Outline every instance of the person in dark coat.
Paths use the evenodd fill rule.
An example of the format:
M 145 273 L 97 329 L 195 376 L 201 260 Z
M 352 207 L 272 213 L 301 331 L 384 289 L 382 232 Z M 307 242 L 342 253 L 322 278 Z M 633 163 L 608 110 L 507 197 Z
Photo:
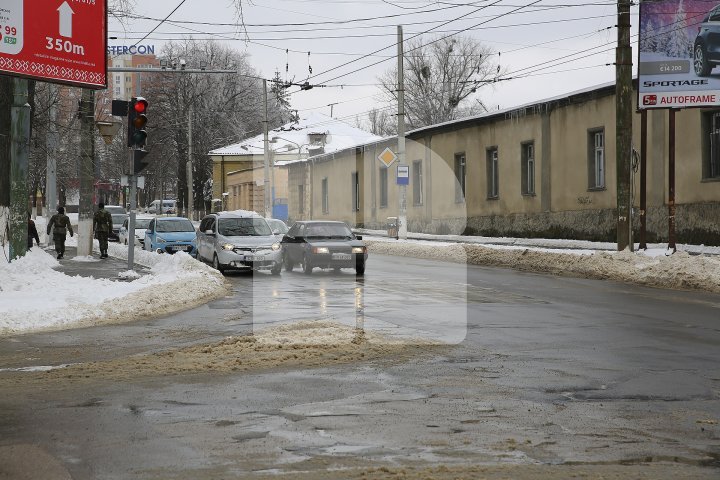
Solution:
M 101 254 L 100 258 L 107 258 L 108 256 L 107 252 L 108 248 L 108 237 L 113 225 L 112 215 L 108 211 L 104 209 L 105 204 L 101 201 L 98 205 L 98 209 L 94 215 L 93 222 L 93 229 L 99 242 L 99 246 Z
M 39 246 L 39 237 L 35 223 L 31 217 L 28 213 L 28 225 L 27 248 L 28 250 L 32 248 L 33 244 L 33 239 L 35 239 L 37 245 Z
M 49 235 L 52 228 L 53 234 L 53 238 L 58 259 L 62 259 L 65 251 L 65 246 L 66 232 L 69 231 L 71 238 L 74 234 L 69 217 L 65 215 L 65 209 L 61 205 L 57 210 L 58 213 L 52 216 L 47 227 L 47 234 Z

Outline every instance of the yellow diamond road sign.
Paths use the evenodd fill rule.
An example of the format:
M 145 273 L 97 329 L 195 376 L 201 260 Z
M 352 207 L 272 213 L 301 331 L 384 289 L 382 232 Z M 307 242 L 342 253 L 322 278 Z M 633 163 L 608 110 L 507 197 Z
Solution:
M 398 158 L 396 154 L 387 146 L 377 157 L 379 161 L 383 163 L 386 167 L 390 167 Z

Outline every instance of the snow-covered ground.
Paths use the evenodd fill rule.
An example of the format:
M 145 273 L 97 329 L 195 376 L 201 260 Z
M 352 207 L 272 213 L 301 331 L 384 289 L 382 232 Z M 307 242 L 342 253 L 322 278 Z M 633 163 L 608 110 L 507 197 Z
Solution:
M 160 255 L 135 249 L 135 261 L 150 268 L 149 273 L 139 276 L 133 271 L 119 272 L 117 281 L 66 275 L 53 269 L 59 264 L 52 254 L 34 247 L 26 256 L 11 263 L 5 262 L 9 251 L 6 245 L 0 263 L 0 335 L 125 321 L 162 315 L 194 306 L 226 294 L 227 287 L 220 273 L 184 254 Z M 471 264 L 507 267 L 525 270 L 613 280 L 658 287 L 680 289 L 697 289 L 720 293 L 720 248 L 679 245 L 677 254 L 669 255 L 665 245 L 652 245 L 650 250 L 636 253 L 616 252 L 614 244 L 579 241 L 451 236 L 412 234 L 412 239 L 401 241 L 386 238 L 380 231 L 362 231 L 372 254 L 382 254 L 410 256 Z M 127 259 L 127 247 L 111 243 L 108 250 L 112 257 Z M 64 261 L 96 262 L 97 257 L 74 257 Z M 38 229 L 44 242 L 44 221 L 38 218 Z M 76 236 L 68 239 L 68 245 L 76 244 Z

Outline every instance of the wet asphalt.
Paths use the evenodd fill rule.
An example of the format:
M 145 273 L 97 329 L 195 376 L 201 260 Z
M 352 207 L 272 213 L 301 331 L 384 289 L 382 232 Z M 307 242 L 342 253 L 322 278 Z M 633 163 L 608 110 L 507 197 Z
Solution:
M 263 273 L 226 275 L 234 291 L 229 296 L 180 315 L 127 324 L 0 339 L 0 362 L 2 368 L 66 363 L 72 361 L 99 360 L 211 341 L 286 322 L 321 319 L 359 326 L 394 337 L 436 339 L 454 345 L 440 354 L 320 368 L 281 369 L 257 373 L 143 378 L 117 386 L 106 382 L 28 393 L 20 398 L 0 397 L 0 446 L 28 443 L 38 445 L 58 459 L 74 479 L 224 478 L 255 473 L 321 469 L 354 465 L 517 463 L 623 463 L 668 461 L 708 467 L 710 479 L 720 466 L 720 295 L 643 288 L 610 282 L 559 277 L 421 260 L 373 256 L 364 277 L 356 277 L 352 270 L 304 275 L 299 268 L 276 277 Z

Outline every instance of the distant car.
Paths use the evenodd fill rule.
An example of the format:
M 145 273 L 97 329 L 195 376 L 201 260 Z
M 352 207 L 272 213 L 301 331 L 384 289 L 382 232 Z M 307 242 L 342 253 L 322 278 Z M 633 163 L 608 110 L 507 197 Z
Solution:
M 172 254 L 179 251 L 183 251 L 193 256 L 197 255 L 196 242 L 196 232 L 192 223 L 189 219 L 180 217 L 159 217 L 151 219 L 149 223 L 144 238 L 143 246 L 145 250 L 152 251 L 159 253 L 168 253 Z
M 720 63 L 720 5 L 717 5 L 708 12 L 698 27 L 698 33 L 694 42 L 693 51 L 693 61 L 694 71 L 697 76 L 703 77 L 708 76 L 714 67 Z
M 142 246 L 145 238 L 145 231 L 148 227 L 150 222 L 154 217 L 149 217 L 137 216 L 135 223 L 135 245 L 138 245 Z M 118 234 L 120 244 L 128 245 L 128 240 L 129 218 L 123 222 Z
M 286 233 L 287 233 L 289 229 L 287 225 L 282 220 L 278 219 L 270 218 L 265 218 L 268 224 L 275 235 L 279 235 L 281 237 Z
M 296 264 L 301 264 L 305 273 L 310 275 L 314 267 L 325 268 L 332 268 L 338 271 L 343 268 L 354 268 L 358 276 L 364 274 L 368 256 L 366 247 L 362 241 L 362 237 L 354 235 L 348 225 L 343 222 L 335 221 L 299 221 L 294 223 L 282 239 L 283 261 L 286 271 L 291 271 Z
M 210 263 L 221 272 L 232 269 L 249 271 L 258 270 L 270 270 L 273 275 L 279 275 L 282 269 L 282 259 L 280 237 L 274 235 L 266 220 L 255 212 L 238 210 L 239 211 L 214 213 L 202 218 L 198 233 L 198 259 Z
M 145 209 L 145 213 L 158 214 L 164 214 L 173 215 L 177 214 L 177 206 L 175 200 L 153 200 Z
M 107 205 L 103 208 L 110 213 L 112 217 L 112 221 L 113 225 L 111 230 L 108 235 L 108 240 L 119 241 L 119 231 L 122 225 L 128 216 L 124 207 L 117 205 Z

